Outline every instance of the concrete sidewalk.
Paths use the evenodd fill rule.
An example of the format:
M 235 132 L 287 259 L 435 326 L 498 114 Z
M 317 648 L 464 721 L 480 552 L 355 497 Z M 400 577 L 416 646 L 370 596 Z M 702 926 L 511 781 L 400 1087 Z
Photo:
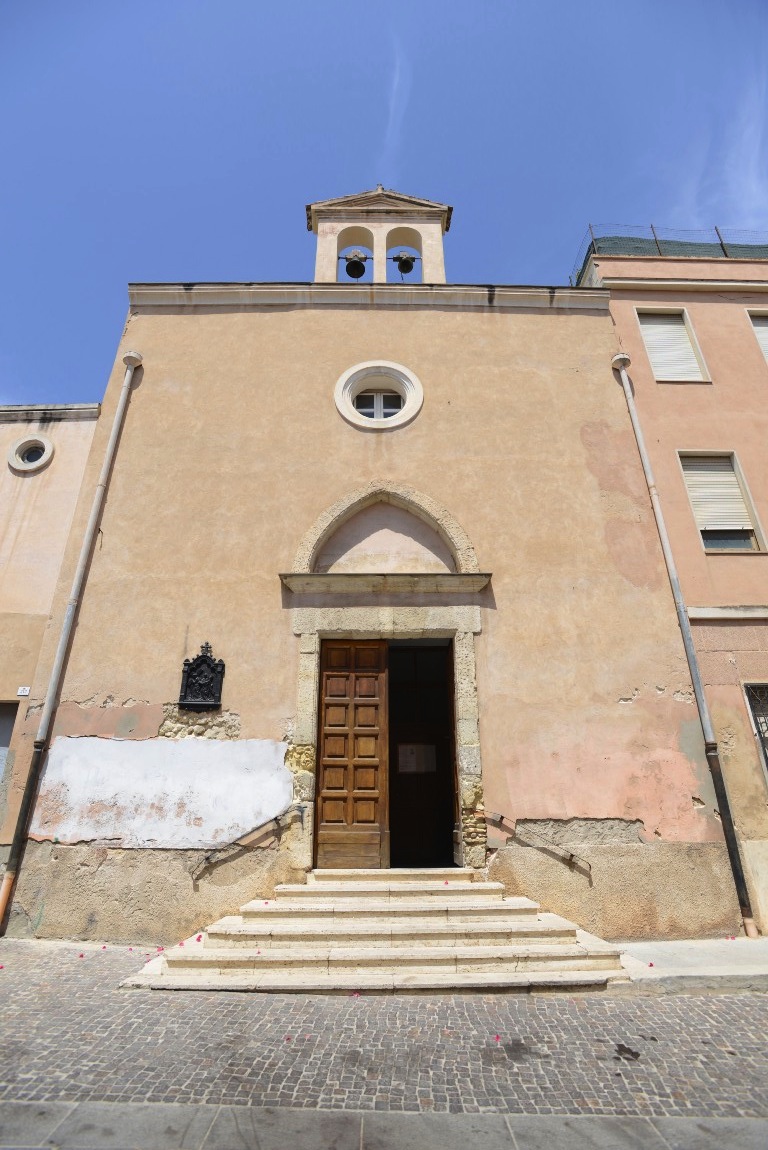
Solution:
M 611 987 L 608 992 L 651 994 L 732 992 L 744 990 L 768 992 L 768 937 L 753 939 L 737 937 L 732 939 L 617 942 L 622 951 L 622 963 L 632 982 L 628 984 Z
M 768 1144 L 768 1120 L 471 1114 L 402 1114 L 177 1104 L 61 1103 L 9 1103 L 0 1104 L 0 1150 L 18 1150 L 22 1147 L 59 1147 L 63 1150 L 305 1150 L 464 1150 L 476 1144 L 486 1150 L 724 1150 L 764 1150 Z

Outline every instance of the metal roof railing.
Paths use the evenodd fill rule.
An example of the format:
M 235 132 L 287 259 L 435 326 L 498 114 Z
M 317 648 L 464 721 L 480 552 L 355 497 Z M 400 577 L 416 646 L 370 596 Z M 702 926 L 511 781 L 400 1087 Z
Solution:
M 592 254 L 680 258 L 737 259 L 768 259 L 768 231 L 755 231 L 719 228 L 691 230 L 638 225 L 589 225 L 581 244 L 570 277 L 571 286 L 578 285 L 584 273 L 588 259 Z

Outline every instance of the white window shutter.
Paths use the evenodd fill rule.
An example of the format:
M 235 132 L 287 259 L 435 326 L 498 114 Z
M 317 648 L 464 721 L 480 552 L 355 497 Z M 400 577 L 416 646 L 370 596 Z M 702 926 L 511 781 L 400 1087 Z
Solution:
M 685 456 L 681 459 L 686 484 L 698 530 L 753 530 L 753 524 L 730 457 Z
M 656 380 L 687 381 L 703 380 L 702 371 L 696 355 L 682 314 L 674 313 L 658 313 L 650 314 L 640 313 L 639 320 L 647 351 Z
M 758 342 L 767 361 L 768 361 L 768 316 L 751 316 L 752 322 Z

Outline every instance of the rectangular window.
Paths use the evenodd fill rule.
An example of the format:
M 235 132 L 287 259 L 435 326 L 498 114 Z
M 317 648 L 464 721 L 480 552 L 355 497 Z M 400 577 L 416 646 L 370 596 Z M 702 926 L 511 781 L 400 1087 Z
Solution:
M 695 520 L 706 550 L 759 550 L 754 524 L 735 470 L 732 455 L 710 456 L 680 455 L 683 473 Z
M 5 767 L 6 758 L 17 713 L 18 703 L 0 703 L 0 776 L 1 778 Z
M 759 344 L 765 358 L 768 362 L 768 316 L 751 315 L 750 318 Z
M 698 353 L 694 346 L 683 312 L 647 313 L 641 312 L 638 317 L 647 352 L 657 381 L 703 381 L 705 377 Z
M 744 688 L 750 712 L 754 730 L 761 748 L 763 760 L 764 769 L 768 770 L 768 684 L 745 684 Z

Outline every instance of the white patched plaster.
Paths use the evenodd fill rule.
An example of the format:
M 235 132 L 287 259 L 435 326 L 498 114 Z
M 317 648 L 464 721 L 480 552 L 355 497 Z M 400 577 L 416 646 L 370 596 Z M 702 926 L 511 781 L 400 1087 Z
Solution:
M 177 741 L 165 739 L 119 740 L 90 737 L 57 737 L 51 748 L 30 833 L 32 838 L 71 843 L 96 840 L 115 846 L 190 849 L 208 848 L 234 841 L 286 811 L 292 800 L 292 775 L 284 764 L 286 743 L 269 740 L 224 741 L 190 738 Z

